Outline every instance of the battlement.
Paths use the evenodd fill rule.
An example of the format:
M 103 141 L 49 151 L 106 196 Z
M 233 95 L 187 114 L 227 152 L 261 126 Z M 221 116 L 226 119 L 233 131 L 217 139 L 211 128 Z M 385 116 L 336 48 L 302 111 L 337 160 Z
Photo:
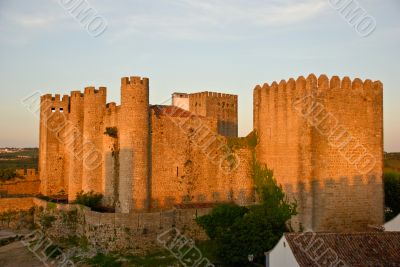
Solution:
M 300 76 L 295 80 L 292 78 L 287 81 L 283 80 L 280 81 L 279 84 L 275 81 L 270 85 L 266 83 L 262 86 L 257 84 L 254 89 L 256 95 L 263 91 L 269 91 L 273 90 L 282 91 L 287 91 L 294 90 L 308 92 L 315 92 L 320 93 L 328 89 L 339 89 L 348 90 L 352 93 L 357 93 L 361 95 L 377 95 L 382 94 L 383 86 L 380 81 L 371 81 L 369 78 L 364 81 L 358 78 L 351 80 L 347 75 L 341 79 L 337 76 L 332 76 L 331 80 L 325 75 L 320 75 L 318 79 L 314 74 L 310 74 L 307 78 Z
M 149 85 L 149 79 L 147 78 L 142 78 L 138 76 L 133 76 L 129 77 L 125 77 L 121 78 L 121 85 L 136 84 Z
M 16 169 L 16 173 L 17 177 L 24 178 L 28 180 L 37 180 L 39 178 L 38 173 L 36 169 Z
M 204 91 L 206 92 L 201 92 L 190 94 L 190 97 L 202 98 L 209 97 L 225 99 L 237 100 L 238 96 L 236 95 L 221 93 L 216 92 L 212 92 Z
M 99 87 L 98 91 L 97 89 L 96 91 L 95 87 L 86 87 L 84 90 L 84 94 L 85 96 L 89 95 L 93 95 L 97 94 L 102 96 L 106 95 L 107 88 L 105 87 Z
M 68 111 L 69 104 L 70 98 L 68 95 L 63 95 L 61 99 L 60 94 L 55 94 L 54 96 L 51 94 L 46 94 L 41 96 L 41 104 L 42 108 L 46 109 L 50 108 L 52 112 L 59 111 L 61 112 Z
M 71 98 L 84 97 L 84 94 L 80 91 L 71 91 Z

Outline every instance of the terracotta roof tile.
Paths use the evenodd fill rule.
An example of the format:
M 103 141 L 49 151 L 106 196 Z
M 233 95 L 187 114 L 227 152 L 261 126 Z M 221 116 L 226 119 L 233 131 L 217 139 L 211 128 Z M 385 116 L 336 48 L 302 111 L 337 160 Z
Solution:
M 189 116 L 196 117 L 203 117 L 192 113 L 191 112 L 175 106 L 167 105 L 154 105 L 150 108 L 154 110 L 157 116 L 164 115 L 164 116 L 179 117 L 191 117 Z
M 301 267 L 318 266 L 352 266 L 356 267 L 367 266 L 400 266 L 400 232 L 370 232 L 366 233 L 295 233 L 285 234 L 286 239 L 298 263 Z M 332 265 L 328 264 L 336 257 L 344 263 L 344 265 Z

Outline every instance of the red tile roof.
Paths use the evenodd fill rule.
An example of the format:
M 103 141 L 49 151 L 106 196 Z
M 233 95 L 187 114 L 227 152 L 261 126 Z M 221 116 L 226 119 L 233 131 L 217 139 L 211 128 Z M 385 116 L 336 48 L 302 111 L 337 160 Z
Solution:
M 191 116 L 196 117 L 194 116 L 202 117 L 181 108 L 175 106 L 167 105 L 154 105 L 150 107 L 155 111 L 155 112 L 157 116 L 164 115 L 164 116 L 179 117 L 189 117 Z
M 400 232 L 370 232 L 366 233 L 295 233 L 285 234 L 286 239 L 298 263 L 301 267 L 318 266 L 352 266 L 356 267 L 367 266 L 400 266 Z M 344 265 L 329 264 L 337 257 Z

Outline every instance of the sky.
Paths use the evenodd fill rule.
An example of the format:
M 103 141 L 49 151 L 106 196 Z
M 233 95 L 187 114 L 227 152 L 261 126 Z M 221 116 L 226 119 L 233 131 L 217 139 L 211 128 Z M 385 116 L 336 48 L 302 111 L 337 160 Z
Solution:
M 0 147 L 27 147 L 38 146 L 39 119 L 20 102 L 36 92 L 67 94 L 72 90 L 82 90 L 88 86 L 106 86 L 108 90 L 107 102 L 120 102 L 120 78 L 126 76 L 144 76 L 150 78 L 150 100 L 152 104 L 163 103 L 170 98 L 171 92 L 215 91 L 239 95 L 239 134 L 243 136 L 252 130 L 252 93 L 255 85 L 315 73 L 365 79 L 380 80 L 384 83 L 384 114 L 385 150 L 389 152 L 400 151 L 400 89 L 400 1 L 396 0 L 250 0 L 48 0 L 25 1 L 21 0 L 0 0 Z M 337 8 L 334 4 L 342 1 L 353 1 L 365 14 L 376 22 L 376 28 L 367 36 L 362 37 Z M 77 1 L 84 2 L 82 7 L 90 7 L 97 19 L 88 30 L 88 21 L 80 21 L 67 5 Z M 100 31 L 93 31 L 98 24 Z

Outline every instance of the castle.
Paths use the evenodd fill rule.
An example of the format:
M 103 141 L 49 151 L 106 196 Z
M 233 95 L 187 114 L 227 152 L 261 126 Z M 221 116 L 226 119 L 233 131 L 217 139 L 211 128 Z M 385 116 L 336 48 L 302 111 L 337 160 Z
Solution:
M 188 203 L 233 202 L 243 205 L 256 202 L 251 163 L 253 156 L 251 149 L 245 146 L 232 150 L 228 143 L 238 137 L 238 99 L 236 95 L 207 92 L 190 94 L 174 92 L 171 105 L 149 105 L 149 79 L 137 77 L 121 78 L 121 105 L 106 102 L 106 88 L 85 88 L 84 93 L 72 90 L 71 95 L 43 95 L 41 99 L 40 120 L 40 149 L 39 164 L 41 193 L 50 196 L 65 193 L 72 202 L 79 191 L 92 191 L 104 194 L 103 204 L 115 208 L 116 212 L 127 213 L 169 209 L 178 204 Z M 299 214 L 297 218 L 300 227 L 317 231 L 363 231 L 370 225 L 380 225 L 383 220 L 383 194 L 382 179 L 383 157 L 383 138 L 382 83 L 365 80 L 333 77 L 329 80 L 325 75 L 318 77 L 312 74 L 306 78 L 302 77 L 256 87 L 253 92 L 254 130 L 260 138 L 255 151 L 257 160 L 273 170 L 276 178 L 290 198 L 297 201 Z

